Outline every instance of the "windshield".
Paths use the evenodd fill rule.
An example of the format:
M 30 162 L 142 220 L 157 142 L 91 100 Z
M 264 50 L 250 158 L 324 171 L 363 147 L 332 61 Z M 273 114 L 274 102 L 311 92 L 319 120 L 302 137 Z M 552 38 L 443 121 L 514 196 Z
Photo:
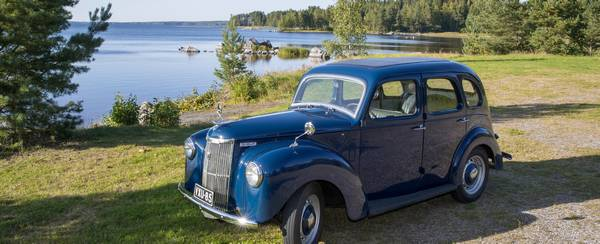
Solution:
M 337 78 L 310 78 L 301 83 L 293 102 L 293 105 L 300 105 L 304 104 L 311 105 L 322 105 L 343 111 L 353 116 L 356 114 L 365 88 L 361 82 L 347 79 Z

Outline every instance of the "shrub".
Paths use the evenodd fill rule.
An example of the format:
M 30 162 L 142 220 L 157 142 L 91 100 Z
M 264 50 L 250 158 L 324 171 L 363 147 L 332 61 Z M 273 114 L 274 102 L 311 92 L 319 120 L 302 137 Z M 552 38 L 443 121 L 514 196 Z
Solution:
M 117 94 L 111 111 L 109 116 L 105 120 L 105 124 L 111 126 L 130 125 L 134 125 L 138 123 L 138 115 L 139 107 L 137 104 L 137 98 L 131 95 L 126 98 L 118 94 Z
M 10 155 L 18 151 L 22 148 L 24 142 L 20 141 L 13 141 L 9 132 L 1 127 L 3 125 L 0 125 L 0 158 L 2 158 Z
M 232 82 L 226 83 L 226 87 L 231 99 L 235 102 L 247 102 L 258 98 L 268 93 L 268 89 L 262 81 L 256 75 L 252 74 L 245 74 L 239 76 Z
M 279 54 L 278 55 L 279 57 L 284 59 L 299 58 L 304 58 L 308 57 L 310 52 L 308 49 L 302 48 L 288 47 L 284 47 L 279 50 Z
M 198 111 L 213 108 L 217 104 L 219 95 L 219 91 L 213 88 L 202 94 L 198 94 L 197 90 L 195 88 L 192 92 L 192 95 L 184 97 L 176 101 L 177 104 L 181 112 Z
M 155 99 L 152 108 L 152 112 L 149 117 L 149 122 L 150 126 L 161 127 L 175 127 L 179 126 L 179 120 L 180 110 L 176 103 L 168 99 L 161 101 Z
M 266 98 L 275 100 L 280 99 L 286 99 L 293 95 L 301 78 L 306 70 L 298 70 L 300 71 L 288 72 L 284 72 L 267 74 L 261 77 L 260 78 L 262 85 L 267 91 Z

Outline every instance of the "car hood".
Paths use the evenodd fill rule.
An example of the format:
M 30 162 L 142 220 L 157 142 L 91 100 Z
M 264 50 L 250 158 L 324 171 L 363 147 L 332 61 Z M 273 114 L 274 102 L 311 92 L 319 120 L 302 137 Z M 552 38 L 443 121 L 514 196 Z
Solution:
M 325 133 L 345 130 L 349 130 L 352 125 L 352 118 L 345 114 L 338 112 L 320 108 L 312 108 L 310 109 L 298 109 L 248 118 L 240 120 L 228 122 L 216 125 L 209 130 L 207 137 L 216 138 L 241 140 L 258 139 L 271 137 L 296 136 L 304 132 L 304 126 L 306 122 L 312 122 L 316 128 L 316 133 Z

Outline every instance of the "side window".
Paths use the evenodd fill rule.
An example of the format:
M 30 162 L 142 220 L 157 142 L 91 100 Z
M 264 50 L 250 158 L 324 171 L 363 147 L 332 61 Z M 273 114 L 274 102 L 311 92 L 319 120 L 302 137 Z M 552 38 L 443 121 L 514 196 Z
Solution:
M 427 106 L 428 112 L 432 113 L 443 112 L 458 109 L 458 100 L 456 95 L 456 91 L 450 80 L 446 79 L 430 79 L 426 81 L 427 91 Z
M 417 105 L 416 102 L 416 82 L 412 80 L 408 80 L 406 81 L 393 81 L 382 84 L 376 91 L 370 104 L 369 115 L 372 119 L 378 119 L 394 117 L 410 116 L 415 114 Z
M 465 95 L 467 106 L 472 107 L 480 106 L 482 104 L 481 93 L 479 88 L 473 81 L 465 79 L 462 80 L 462 85 Z

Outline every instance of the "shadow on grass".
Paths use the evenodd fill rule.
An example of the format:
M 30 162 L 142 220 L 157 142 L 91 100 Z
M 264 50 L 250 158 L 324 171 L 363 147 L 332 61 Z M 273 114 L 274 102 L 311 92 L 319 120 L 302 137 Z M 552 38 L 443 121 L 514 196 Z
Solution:
M 232 242 L 239 238 L 260 239 L 261 228 L 255 230 L 242 228 L 222 222 L 205 219 L 197 207 L 183 198 L 177 190 L 175 183 L 146 190 L 119 193 L 115 192 L 94 194 L 81 196 L 63 196 L 23 202 L 19 202 L 4 200 L 0 201 L 0 242 L 4 243 L 10 241 L 41 242 L 55 241 L 62 242 L 87 243 L 106 242 L 110 243 L 121 242 L 163 242 L 167 241 L 194 242 L 201 240 L 216 242 Z
M 526 119 L 566 115 L 579 113 L 594 109 L 600 110 L 600 104 L 575 103 L 555 104 L 549 104 L 538 103 L 534 104 L 527 104 L 491 107 L 493 119 L 497 122 L 502 122 L 514 119 Z
M 520 162 L 507 164 L 506 170 L 492 172 L 487 190 L 479 201 L 469 204 L 458 204 L 447 195 L 377 217 L 356 222 L 348 221 L 343 209 L 329 209 L 325 212 L 323 241 L 337 243 L 366 242 L 453 242 L 473 240 L 511 231 L 534 222 L 538 219 L 530 212 L 560 204 L 579 203 L 600 197 L 600 174 L 597 167 L 600 155 L 535 162 Z M 25 201 L 2 199 L 0 203 L 0 242 L 20 240 L 38 242 L 54 241 L 65 242 L 154 242 L 161 241 L 196 242 L 235 242 L 244 241 L 280 242 L 278 228 L 272 223 L 255 230 L 249 230 L 221 222 L 204 219 L 197 207 L 180 196 L 175 184 L 168 184 L 159 187 L 131 192 L 114 192 L 75 196 L 64 196 Z M 564 221 L 584 221 L 590 216 L 556 216 Z
M 468 204 L 462 204 L 455 201 L 448 195 L 443 196 L 373 218 L 357 222 L 349 222 L 340 208 L 326 213 L 322 239 L 327 242 L 342 243 L 358 242 L 435 243 L 457 242 L 474 240 L 508 232 L 533 223 L 538 219 L 529 212 L 561 204 L 577 203 L 600 198 L 600 174 L 596 163 L 600 161 L 600 155 L 589 156 L 525 163 L 521 162 L 509 163 L 504 171 L 492 171 L 487 190 L 478 201 Z M 566 221 L 573 221 L 571 216 L 554 216 Z M 593 218 L 593 216 L 577 216 L 577 219 Z

